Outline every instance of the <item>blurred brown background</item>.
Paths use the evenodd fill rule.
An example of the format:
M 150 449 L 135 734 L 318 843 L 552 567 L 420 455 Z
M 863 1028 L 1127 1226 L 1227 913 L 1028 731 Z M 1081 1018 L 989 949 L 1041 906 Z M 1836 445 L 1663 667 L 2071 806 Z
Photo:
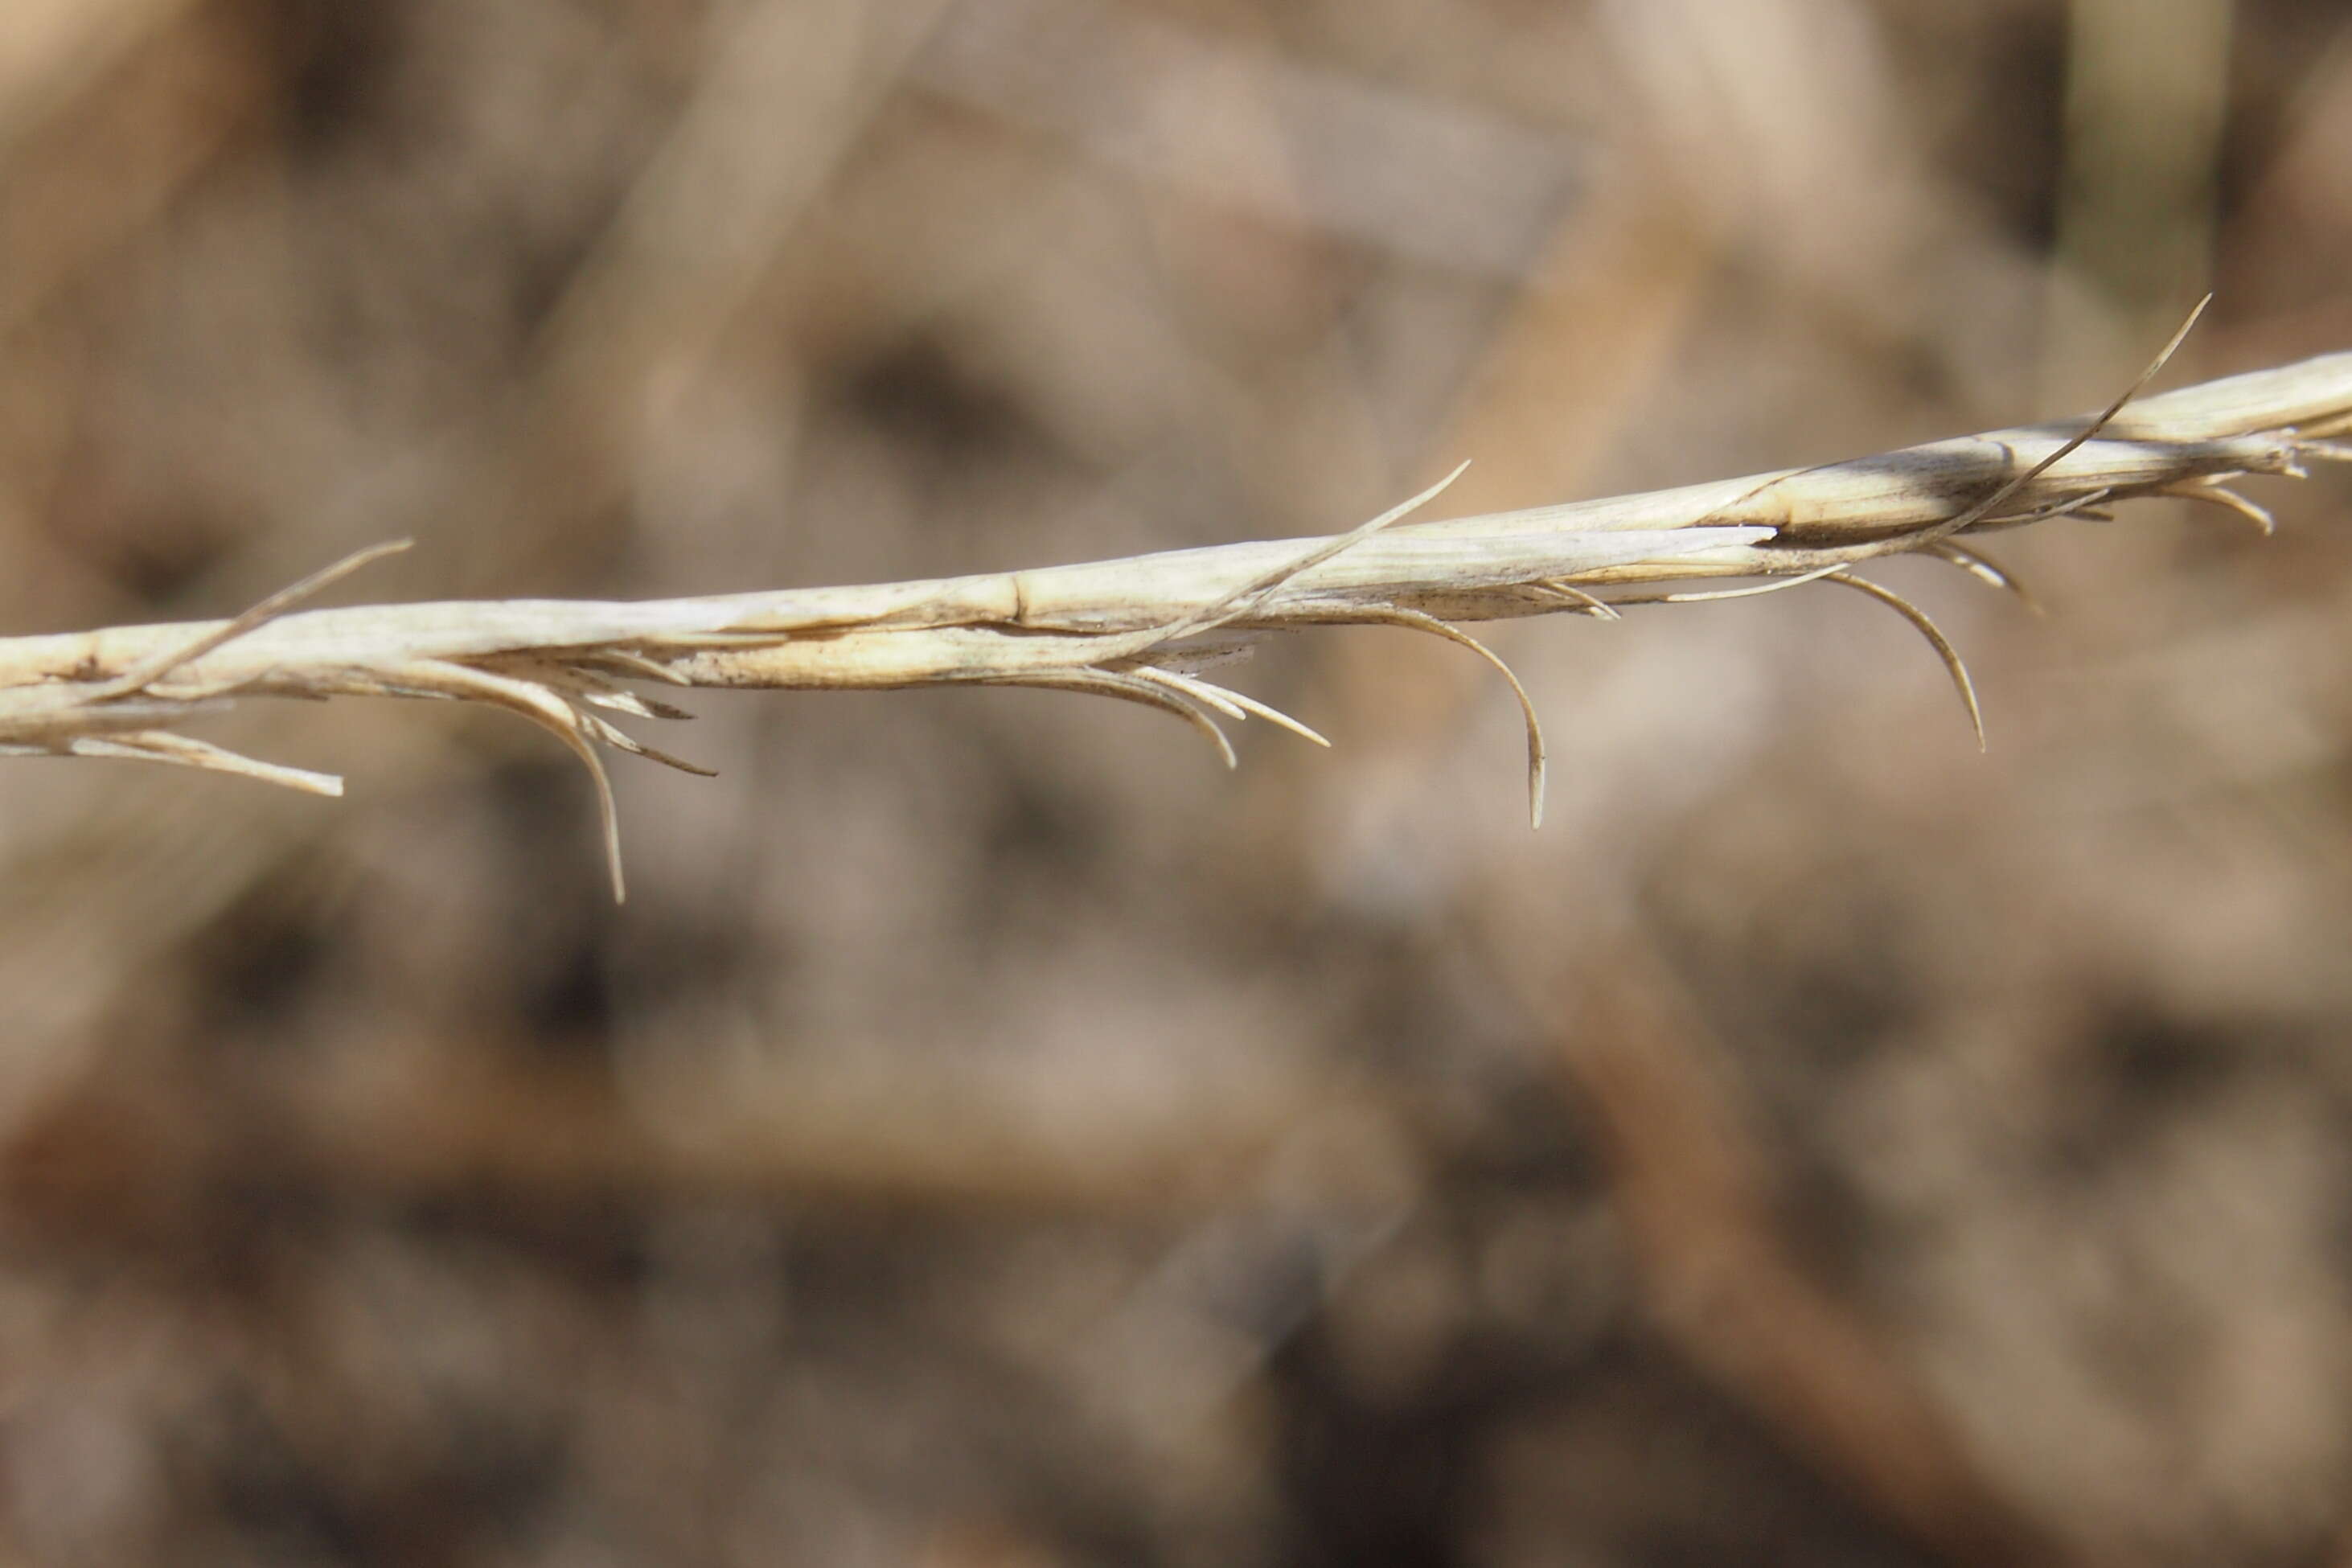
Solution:
M 2337 1563 L 2352 1552 L 2352 485 L 2262 485 L 2279 538 L 2153 506 L 2006 542 L 2046 621 L 1929 562 L 1890 567 L 1972 654 L 1993 733 L 1979 758 L 1933 658 L 1891 615 L 1835 589 L 1499 631 L 1553 727 L 1551 819 L 1528 832 L 1510 699 L 1461 651 L 1372 630 L 1280 641 L 1244 679 L 1337 739 L 1327 754 L 1253 725 L 1237 775 L 1152 714 L 1042 693 L 701 698 L 699 723 L 658 737 L 723 776 L 623 775 L 633 901 L 608 902 L 585 781 L 528 727 L 425 705 L 250 708 L 215 734 L 352 780 L 341 804 L 114 763 L 8 763 L 0 786 L 0 1541 L 23 1563 L 1104 1564 Z M 363 542 L 419 539 L 343 595 L 656 595 L 982 571 L 1351 525 L 1467 456 L 1456 512 L 1709 479 L 2095 407 L 2210 284 L 2221 297 L 2169 382 L 2352 347 L 2352 22 L 2332 0 L 9 0 L 0 10 L 0 605 L 12 632 L 224 614 Z

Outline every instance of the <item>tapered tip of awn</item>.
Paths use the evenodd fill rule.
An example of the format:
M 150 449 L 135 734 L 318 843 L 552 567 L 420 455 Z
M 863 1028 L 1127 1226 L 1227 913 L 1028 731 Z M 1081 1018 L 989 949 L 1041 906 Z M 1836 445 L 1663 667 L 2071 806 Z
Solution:
M 1990 586 L 2007 592 L 2036 616 L 2046 616 L 2046 607 L 2010 570 L 1979 552 L 1948 540 L 1937 542 L 1927 547 L 1927 553 L 1945 561 Z
M 2152 493 L 2223 509 L 2243 518 L 2265 537 L 2274 535 L 2276 525 L 2273 514 L 2266 509 L 2227 488 L 2225 483 L 2210 481 L 2194 481 L 2163 488 Z
M 1989 750 L 1981 707 L 1971 677 L 1958 648 L 1925 612 L 1900 595 L 1874 581 L 1839 571 L 1828 574 L 1826 579 L 1858 590 L 1898 611 L 1927 639 L 1941 659 L 1966 710 L 1979 752 Z
M 1363 615 L 1365 624 L 1384 624 L 1424 632 L 1469 648 L 1503 677 L 1519 704 L 1525 728 L 1528 761 L 1528 783 L 1531 827 L 1539 829 L 1543 819 L 1548 771 L 1548 750 L 1538 712 L 1522 682 L 1503 658 L 1476 637 L 1433 616 L 1397 605 Z
M 109 736 L 86 736 L 73 739 L 66 749 L 73 755 L 145 761 L 233 774 L 278 786 L 330 797 L 342 796 L 344 781 L 338 775 L 263 762 L 200 740 L 165 731 L 145 731 Z
M 1913 533 L 1909 548 L 1916 548 L 1966 531 L 1996 515 L 2010 500 L 2105 431 L 2124 409 L 2160 374 L 2213 300 L 2209 292 L 2189 312 L 2177 331 L 2136 380 L 2080 430 L 2034 464 L 2011 477 L 1984 500 L 1945 521 Z M 2095 515 L 2080 510 L 2080 502 L 2066 509 L 2079 515 Z
M 1324 542 L 1305 553 L 1234 588 L 1201 610 L 1155 630 L 1139 645 L 1121 651 L 1133 657 L 1248 616 L 1267 595 L 1425 506 L 1449 489 L 1471 465 L 1467 458 L 1433 485 L 1347 533 Z
M 1328 750 L 1332 742 L 1318 732 L 1287 714 L 1236 690 L 1215 685 L 1188 672 L 1146 665 L 1138 667 L 1131 672 L 1139 678 L 1180 692 L 1238 722 L 1255 715 Z
M 381 559 L 411 549 L 413 540 L 398 539 L 362 548 L 268 596 L 239 615 L 181 646 L 167 647 L 135 664 L 91 695 L 99 700 L 142 692 L 211 652 L 252 633 L 339 581 Z

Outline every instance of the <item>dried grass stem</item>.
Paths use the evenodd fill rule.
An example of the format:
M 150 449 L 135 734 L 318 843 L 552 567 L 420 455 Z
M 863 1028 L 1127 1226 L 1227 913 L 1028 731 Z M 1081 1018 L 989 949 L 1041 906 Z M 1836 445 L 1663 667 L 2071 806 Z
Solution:
M 397 545 L 365 551 L 228 620 L 0 639 L 0 753 L 131 757 L 233 772 L 294 787 L 338 794 L 338 779 L 248 759 L 177 733 L 179 725 L 236 697 L 397 696 L 482 702 L 515 710 L 559 734 L 595 773 L 612 819 L 597 748 L 608 745 L 670 763 L 600 716 L 682 717 L 627 683 L 821 690 L 963 683 L 1033 686 L 1114 696 L 1170 710 L 1202 730 L 1231 761 L 1218 721 L 1254 713 L 1321 741 L 1299 723 L 1202 676 L 1247 650 L 1253 633 L 1340 623 L 1409 626 L 1464 642 L 1492 658 L 1455 624 L 1562 612 L 1612 616 L 1624 605 L 1721 596 L 1695 586 L 1708 580 L 1760 579 L 1748 593 L 1833 576 L 1889 603 L 1930 637 L 1977 718 L 1973 692 L 1953 647 L 1914 605 L 1847 569 L 1880 556 L 1919 550 L 1998 585 L 2011 585 L 2002 570 L 1955 540 L 2152 497 L 2185 497 L 2227 508 L 2267 528 L 2268 513 L 2227 487 L 2248 475 L 2299 477 L 2307 460 L 2345 458 L 2352 421 L 2352 353 L 2176 390 L 2075 423 L 1987 433 L 1830 465 L 1591 501 L 1434 521 L 1408 521 L 1449 479 L 1347 535 L 1244 543 L 1034 570 L 866 586 L 788 590 L 640 603 L 508 600 L 295 611 L 293 605 Z M 1542 741 L 1528 704 L 1531 797 L 1540 813 Z

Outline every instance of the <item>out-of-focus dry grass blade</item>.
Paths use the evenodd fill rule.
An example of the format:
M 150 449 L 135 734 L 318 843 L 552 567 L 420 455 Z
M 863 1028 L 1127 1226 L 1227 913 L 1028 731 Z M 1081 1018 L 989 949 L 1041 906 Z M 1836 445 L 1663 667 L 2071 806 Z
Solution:
M 193 0 L 17 0 L 0 25 L 0 143 L 70 95 L 127 49 L 192 5 Z
M 1549 220 L 1578 194 L 1586 151 L 1568 138 L 1376 86 L 1357 74 L 1315 69 L 1211 41 L 1138 10 L 1054 0 L 1021 0 L 1016 4 L 956 7 L 914 67 L 919 81 L 952 100 L 1070 137 L 1090 159 L 1284 219 L 1306 219 L 1318 231 L 1465 272 L 1518 277 L 1537 252 Z M 1196 120 L 1177 138 L 1166 105 L 1212 100 L 1223 92 L 1265 105 L 1299 169 L 1280 174 L 1201 134 Z M 1454 179 L 1433 182 L 1418 175 L 1430 149 L 1442 149 Z M 1089 62 L 1083 73 L 1066 68 L 1073 58 Z
M 483 451 L 465 497 L 446 510 L 444 537 L 464 548 L 477 574 L 575 551 L 580 521 L 625 487 L 635 416 L 656 382 L 700 362 L 754 294 L 789 235 L 856 145 L 944 9 L 944 0 L 873 7 L 849 0 L 822 4 L 766 4 L 730 13 L 709 44 L 709 65 L 687 107 L 630 191 L 614 222 L 564 289 L 535 346 L 533 372 Z M 518 518 L 534 523 L 527 544 L 498 543 Z M 495 516 L 499 530 L 472 526 Z
M 148 223 L 256 118 L 266 82 L 251 40 L 212 16 L 194 0 L 113 0 L 84 5 L 40 2 L 11 5 L 0 22 L 0 248 L 8 263 L 0 272 L 0 332 L 15 332 L 95 261 Z

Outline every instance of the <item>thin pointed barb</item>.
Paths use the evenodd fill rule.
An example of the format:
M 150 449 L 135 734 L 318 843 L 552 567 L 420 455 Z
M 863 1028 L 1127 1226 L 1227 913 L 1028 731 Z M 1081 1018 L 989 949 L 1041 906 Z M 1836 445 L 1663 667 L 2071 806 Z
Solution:
M 404 539 L 381 542 L 360 550 L 267 597 L 231 620 L 202 633 L 183 646 L 161 649 L 91 692 L 92 699 L 102 700 L 139 694 L 209 653 L 268 624 L 336 583 L 383 558 L 409 550 L 414 541 Z
M 1611 622 L 1622 620 L 1622 614 L 1613 605 L 1570 584 L 1555 580 L 1548 580 L 1533 584 L 1537 589 L 1559 600 L 1569 611 Z
M 1206 740 L 1228 771 L 1238 767 L 1238 755 L 1212 711 L 1197 699 L 1154 683 L 1136 674 L 1109 670 L 1075 669 L 1050 675 L 988 682 L 1108 696 L 1167 712 L 1185 721 Z
M 330 797 L 341 797 L 344 789 L 341 776 L 263 762 L 197 739 L 167 731 L 133 731 L 111 736 L 86 736 L 70 742 L 68 754 L 88 757 L 109 757 L 151 762 L 228 773 L 282 787 Z
M 1937 541 L 1927 547 L 1926 553 L 1952 564 L 1982 583 L 2010 594 L 2036 616 L 2046 616 L 2045 607 L 2014 574 L 1979 551 L 1948 540 Z
M 480 701 L 518 714 L 551 733 L 574 753 L 589 774 L 595 792 L 610 881 L 616 904 L 625 902 L 626 894 L 618 813 L 608 771 L 589 736 L 583 716 L 554 692 L 537 683 L 442 660 L 424 660 L 409 667 L 404 673 L 411 683 L 423 688 L 439 687 L 452 697 Z
M 2168 488 L 2158 494 L 2229 510 L 2247 521 L 2264 537 L 2275 533 L 2276 521 L 2269 510 L 2236 493 L 2221 483 L 2200 481 Z
M 1271 594 L 1428 505 L 1454 484 L 1471 464 L 1466 459 L 1431 487 L 1345 534 L 1329 540 L 1232 591 L 1202 609 L 1158 629 L 1137 652 L 1136 656 L 1247 616 Z
M 1179 673 L 1144 665 L 1124 672 L 1187 698 L 1235 722 L 1246 721 L 1248 711 L 1222 689 Z
M 1842 568 L 1835 564 L 1817 568 L 1793 575 L 1734 588 L 1670 593 L 1649 596 L 1628 597 L 1615 601 L 1620 604 L 1696 604 L 1754 597 L 1782 592 L 1832 577 Z
M 600 667 L 623 676 L 653 680 L 676 686 L 688 687 L 693 683 L 668 665 L 635 653 L 611 648 L 594 650 L 575 664 L 575 669 Z M 673 709 L 662 716 L 688 719 L 694 715 L 683 710 Z
M 617 750 L 698 777 L 711 778 L 719 776 L 718 771 L 690 762 L 639 741 L 596 715 L 580 712 L 576 716 L 583 730 L 593 738 Z
M 1845 573 L 1832 573 L 1826 580 L 1854 588 L 1898 611 L 1928 642 L 1943 662 L 1968 714 L 1979 752 L 1987 751 L 1988 745 L 1981 707 L 1971 678 L 1959 651 L 1926 612 L 1897 593 L 1878 583 Z
M 1369 624 L 1387 625 L 1425 633 L 1468 648 L 1501 675 L 1517 700 L 1521 710 L 1526 736 L 1530 826 L 1539 829 L 1543 820 L 1548 776 L 1548 750 L 1538 713 L 1528 691 L 1509 664 L 1479 639 L 1433 616 L 1416 610 L 1392 606 L 1375 614 L 1368 613 L 1363 619 Z
M 2063 499 L 2041 509 L 2020 515 L 2001 519 L 2000 527 L 2004 529 L 2024 526 L 2062 518 L 2105 521 L 2112 520 L 2112 513 L 2100 510 L 2100 505 L 2114 492 L 2104 487 Z M 1927 548 L 1944 541 L 1930 541 Z
M 1185 671 L 1147 665 L 1123 670 L 1154 684 L 1165 686 L 1238 722 L 1254 715 L 1327 750 L 1332 744 L 1326 737 L 1288 714 L 1235 690 L 1211 683 Z
M 1240 692 L 1220 688 L 1227 698 L 1243 710 L 1321 748 L 1331 749 L 1332 742 L 1318 731 L 1287 713 Z
M 2209 292 L 2194 306 L 2178 330 L 2138 377 L 2076 435 L 2000 488 L 1984 501 L 1944 523 L 1923 531 L 1916 542 L 1925 544 L 1968 529 L 1995 515 L 2003 504 L 2098 436 L 2159 375 L 2211 304 L 2213 296 Z

